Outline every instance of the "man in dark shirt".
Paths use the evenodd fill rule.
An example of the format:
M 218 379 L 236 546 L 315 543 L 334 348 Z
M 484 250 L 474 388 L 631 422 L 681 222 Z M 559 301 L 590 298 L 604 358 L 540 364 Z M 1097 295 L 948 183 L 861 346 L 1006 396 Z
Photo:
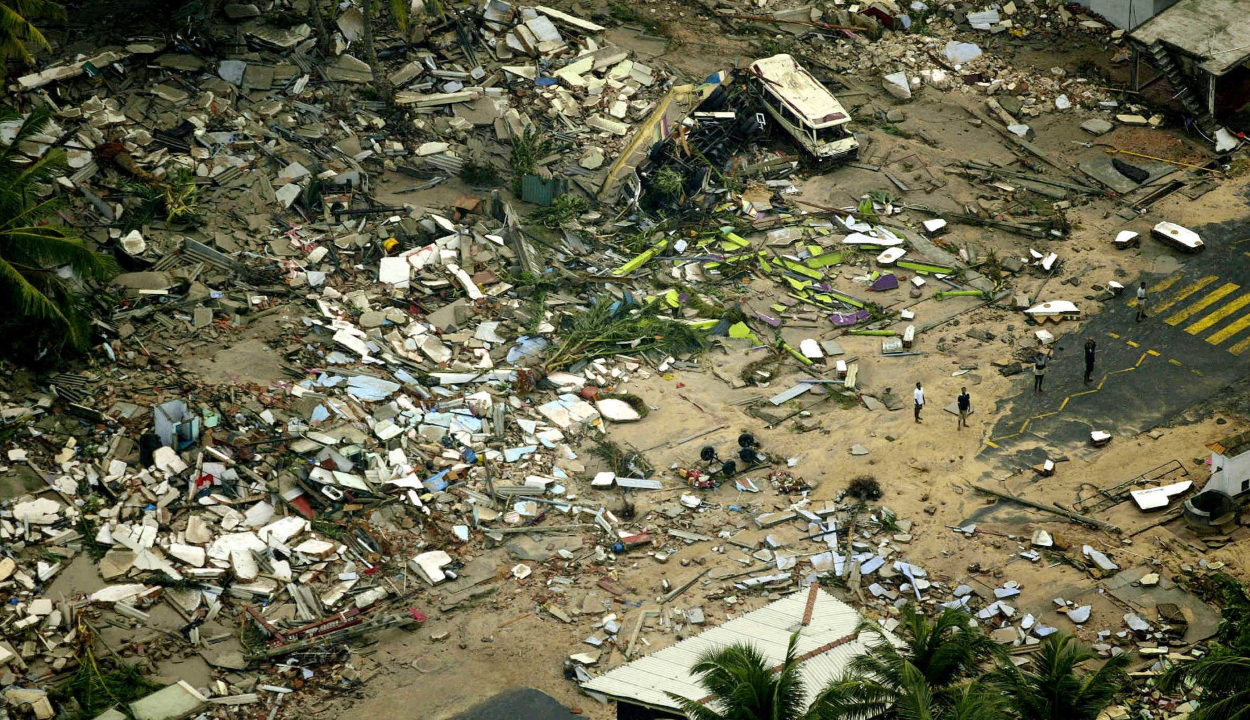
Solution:
M 1092 374 L 1095 362 L 1096 350 L 1096 343 L 1092 337 L 1087 337 L 1084 346 L 1085 368 L 1084 382 L 1089 384 L 1092 380 Z
M 968 427 L 967 418 L 970 413 L 970 396 L 965 387 L 961 387 L 961 394 L 957 397 L 958 411 L 958 422 L 957 427 L 960 431 L 964 427 Z

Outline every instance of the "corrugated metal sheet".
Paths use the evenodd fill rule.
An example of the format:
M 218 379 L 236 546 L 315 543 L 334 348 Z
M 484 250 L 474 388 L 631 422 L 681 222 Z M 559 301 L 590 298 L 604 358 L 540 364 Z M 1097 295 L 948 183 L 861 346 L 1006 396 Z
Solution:
M 522 179 L 522 201 L 533 203 L 543 206 L 549 206 L 553 203 L 555 198 L 567 192 L 567 181 L 562 178 L 546 178 L 536 175 L 525 175 Z
M 610 671 L 582 685 L 588 690 L 616 698 L 653 706 L 677 708 L 668 693 L 698 700 L 708 695 L 689 670 L 703 653 L 737 643 L 748 642 L 755 646 L 774 667 L 782 662 L 792 633 L 800 626 L 806 610 L 809 591 L 803 590 L 681 642 Z M 853 637 L 862 617 L 851 607 L 818 589 L 810 625 L 801 628 L 797 651 L 800 656 L 835 642 L 846 640 L 843 644 L 815 655 L 802 662 L 800 671 L 808 688 L 819 688 L 840 676 L 851 659 L 867 650 L 880 636 L 866 632 L 857 639 Z

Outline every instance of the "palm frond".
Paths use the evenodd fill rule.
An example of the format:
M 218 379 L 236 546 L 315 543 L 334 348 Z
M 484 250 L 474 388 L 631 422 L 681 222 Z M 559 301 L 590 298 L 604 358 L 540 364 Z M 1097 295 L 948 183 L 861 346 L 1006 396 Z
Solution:
M 1199 690 L 1200 705 L 1191 716 L 1191 720 L 1247 720 L 1250 716 L 1250 657 L 1225 651 L 1192 661 L 1176 664 L 1160 677 L 1159 689 L 1165 692 L 1194 688 Z
M 38 19 L 29 14 L 21 13 L 20 8 L 31 0 L 18 0 L 11 2 L 7 0 L 0 4 L 0 59 L 17 58 L 29 65 L 33 59 L 28 49 L 27 44 L 43 49 L 50 49 L 50 44 L 40 31 L 27 18 Z
M 109 279 L 117 273 L 118 265 L 113 257 L 89 250 L 81 239 L 63 234 L 59 229 L 47 226 L 10 229 L 0 235 L 0 254 L 24 263 L 37 266 L 57 266 L 68 265 L 76 275 L 87 281 L 101 281 Z
M 0 292 L 7 293 L 18 313 L 35 318 L 59 321 L 69 326 L 70 321 L 61 308 L 35 286 L 18 267 L 0 256 Z
M 16 164 L 15 159 L 20 153 L 20 146 L 46 129 L 51 120 L 51 110 L 46 107 L 40 107 L 31 111 L 23 120 L 17 131 L 13 140 L 7 145 L 0 146 L 0 173 L 7 174 L 13 170 Z M 6 35 L 3 25 L 4 14 L 7 9 L 4 4 L 0 2 L 0 36 Z

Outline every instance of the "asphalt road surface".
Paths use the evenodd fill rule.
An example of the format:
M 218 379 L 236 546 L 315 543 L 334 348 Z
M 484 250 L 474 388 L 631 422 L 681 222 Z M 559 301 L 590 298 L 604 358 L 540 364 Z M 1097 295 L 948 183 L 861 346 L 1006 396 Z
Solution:
M 1056 450 L 1088 444 L 1090 431 L 1103 430 L 1121 438 L 1151 429 L 1250 374 L 1250 222 L 1208 225 L 1197 229 L 1207 247 L 1201 254 L 1183 257 L 1185 266 L 1172 275 L 1142 278 L 1148 282 L 1147 319 L 1136 322 L 1136 283 L 1127 286 L 1123 298 L 1111 299 L 1101 313 L 1085 323 L 1046 325 L 1058 338 L 1041 394 L 1033 392 L 1032 366 L 1019 378 L 1020 394 L 1003 402 L 1011 408 L 994 426 L 984 451 L 988 456 L 1007 454 L 1024 439 L 1034 446 L 1039 438 Z M 1084 383 L 1083 341 L 1089 335 L 1097 342 L 1097 359 L 1091 384 Z

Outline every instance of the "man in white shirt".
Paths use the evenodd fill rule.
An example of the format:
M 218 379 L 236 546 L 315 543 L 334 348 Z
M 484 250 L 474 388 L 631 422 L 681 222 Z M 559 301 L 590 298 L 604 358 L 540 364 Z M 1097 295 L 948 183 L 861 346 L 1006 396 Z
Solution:
M 1137 306 L 1137 310 L 1136 321 L 1139 322 L 1146 318 L 1147 293 L 1145 281 L 1142 281 L 1136 292 Z
M 924 405 L 924 392 L 921 383 L 917 381 L 914 393 L 914 417 L 916 423 L 921 423 L 921 411 Z

